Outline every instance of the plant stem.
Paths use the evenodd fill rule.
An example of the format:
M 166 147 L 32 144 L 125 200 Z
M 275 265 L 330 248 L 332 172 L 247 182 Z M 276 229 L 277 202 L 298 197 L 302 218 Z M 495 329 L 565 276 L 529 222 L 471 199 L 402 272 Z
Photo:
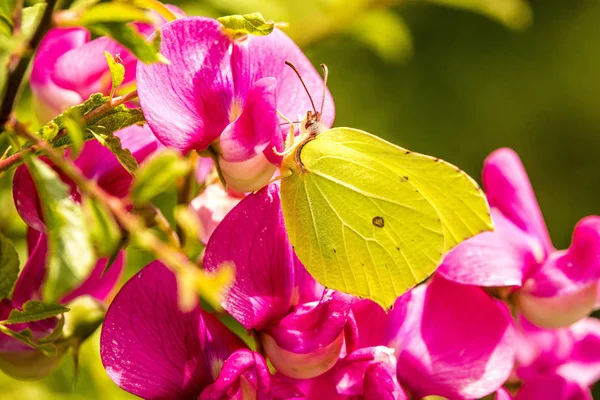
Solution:
M 104 104 L 81 117 L 81 121 L 85 123 L 106 113 L 118 106 L 127 102 L 131 101 L 137 97 L 137 90 L 135 90 L 122 96 L 116 97 Z M 13 166 L 22 162 L 22 153 L 27 152 L 37 152 L 41 149 L 35 145 L 34 146 L 21 149 L 20 151 L 4 159 L 0 159 L 0 174 Z M 55 140 L 61 137 L 67 132 L 63 129 L 56 135 Z
M 39 24 L 30 40 L 27 44 L 24 53 L 19 60 L 15 68 L 10 70 L 7 77 L 5 93 L 0 106 L 0 133 L 4 132 L 6 123 L 9 121 L 21 84 L 34 53 L 43 37 L 50 28 L 53 10 L 58 0 L 47 0 L 46 7 Z

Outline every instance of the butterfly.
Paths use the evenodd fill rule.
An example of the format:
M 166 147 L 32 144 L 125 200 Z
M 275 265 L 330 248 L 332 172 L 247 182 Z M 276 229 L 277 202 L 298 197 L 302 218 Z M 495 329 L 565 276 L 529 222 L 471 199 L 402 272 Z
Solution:
M 280 188 L 282 209 L 289 239 L 297 255 L 311 275 L 324 286 L 374 301 L 387 309 L 391 308 L 396 299 L 432 274 L 447 252 L 464 240 L 482 232 L 493 229 L 488 203 L 478 184 L 461 169 L 440 159 L 404 149 L 367 132 L 351 128 L 326 128 L 319 121 L 323 106 L 317 111 L 311 98 L 313 110 L 308 111 L 301 125 L 300 141 L 294 143 L 294 129 L 292 125 L 280 169 Z M 297 74 L 302 82 L 301 76 L 293 64 L 286 62 Z M 323 65 L 325 87 L 327 79 L 327 68 Z

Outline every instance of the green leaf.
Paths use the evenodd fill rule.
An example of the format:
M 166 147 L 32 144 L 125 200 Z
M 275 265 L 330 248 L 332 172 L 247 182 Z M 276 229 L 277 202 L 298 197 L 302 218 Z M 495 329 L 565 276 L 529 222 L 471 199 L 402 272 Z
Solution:
M 14 10 L 14 0 L 5 0 L 0 2 L 0 34 L 3 34 L 9 37 L 12 35 L 13 24 L 12 17 Z
M 73 21 L 73 25 L 78 26 L 87 26 L 95 24 L 111 23 L 145 22 L 150 23 L 151 21 L 149 15 L 141 9 L 131 4 L 118 2 L 110 2 L 108 3 L 100 3 L 86 9 L 80 17 Z
M 86 26 L 93 33 L 100 36 L 109 36 L 121 44 L 129 50 L 141 61 L 145 63 L 152 63 L 157 62 L 168 63 L 168 60 L 160 54 L 160 29 L 155 33 L 153 40 L 149 42 L 133 27 L 124 23 L 99 23 Z
M 9 318 L 0 322 L 0 323 L 5 325 L 10 324 L 24 323 L 38 321 L 57 316 L 69 311 L 69 309 L 59 304 L 46 303 L 39 301 L 31 300 L 24 303 L 22 311 L 14 309 L 10 313 Z
M 133 0 L 134 4 L 140 7 L 157 12 L 159 14 L 168 22 L 175 20 L 177 18 L 176 14 L 171 11 L 171 10 L 158 0 Z M 132 1 L 130 0 L 122 0 L 125 1 Z
M 177 151 L 170 149 L 165 149 L 151 157 L 143 166 L 138 169 L 132 188 L 132 193 L 134 204 L 139 205 L 146 204 L 153 198 L 162 192 L 167 190 L 175 184 L 176 178 L 183 176 L 189 171 L 190 167 L 189 163 L 185 161 Z
M 8 298 L 9 294 L 17 279 L 19 272 L 19 261 L 18 254 L 12 244 L 7 238 L 0 234 L 0 299 Z
M 71 158 L 76 158 L 80 153 L 83 147 L 84 139 L 84 134 L 81 127 L 80 117 L 75 117 L 76 112 L 72 112 L 73 115 L 68 115 L 64 116 L 63 120 L 63 124 L 71 141 L 72 147 Z
M 104 53 L 108 64 L 111 75 L 112 84 L 110 94 L 110 98 L 114 97 L 115 90 L 123 83 L 125 73 L 125 69 L 123 65 L 122 66 L 122 61 L 118 54 L 116 60 L 109 52 L 105 51 Z
M 69 188 L 48 165 L 38 159 L 27 157 L 25 158 L 42 202 L 42 209 L 47 228 L 49 240 L 48 268 L 43 292 L 45 300 L 54 301 L 66 292 L 81 283 L 89 274 L 95 262 L 94 252 L 89 236 L 86 223 L 81 208 L 71 199 Z
M 88 222 L 89 227 L 92 240 L 94 244 L 99 257 L 109 256 L 119 249 L 121 242 L 121 230 L 117 224 L 113 216 L 105 205 L 92 198 L 84 197 L 82 203 L 83 210 Z
M 110 150 L 117 158 L 121 164 L 129 173 L 133 174 L 138 168 L 138 164 L 136 160 L 128 149 L 123 149 L 120 138 L 112 133 L 117 130 L 108 129 L 101 126 L 92 128 L 88 128 L 93 135 L 102 145 Z
M 86 10 L 98 3 L 101 1 L 99 0 L 74 0 L 71 5 L 69 9 L 69 10 L 77 12 Z
M 188 257 L 193 260 L 199 257 L 204 247 L 199 239 L 200 234 L 203 230 L 202 225 L 196 213 L 191 210 L 188 205 L 180 204 L 174 208 L 174 215 L 177 225 L 182 232 L 182 240 L 184 244 L 183 250 Z
M 21 34 L 19 39 L 23 41 L 28 41 L 32 36 L 39 23 L 44 12 L 46 7 L 46 2 L 37 3 L 30 7 L 25 7 L 22 11 Z
M 236 38 L 249 34 L 261 36 L 265 36 L 271 33 L 275 27 L 275 23 L 272 21 L 266 21 L 262 15 L 263 14 L 256 12 L 258 13 L 254 13 L 243 15 L 236 15 L 221 17 L 216 19 L 226 28 L 228 34 L 233 37 Z

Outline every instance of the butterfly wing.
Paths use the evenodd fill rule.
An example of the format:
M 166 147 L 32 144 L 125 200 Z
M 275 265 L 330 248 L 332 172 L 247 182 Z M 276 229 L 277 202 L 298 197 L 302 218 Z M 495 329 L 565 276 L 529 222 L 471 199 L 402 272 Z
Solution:
M 477 184 L 458 168 L 441 160 L 409 151 L 362 131 L 346 128 L 335 128 L 321 134 L 302 148 L 300 158 L 306 170 L 292 167 L 291 175 L 282 179 L 281 196 L 284 217 L 292 245 L 309 272 L 322 284 L 331 288 L 374 300 L 384 307 L 390 307 L 397 297 L 423 280 L 432 273 L 442 260 L 444 253 L 463 240 L 492 227 L 487 203 Z

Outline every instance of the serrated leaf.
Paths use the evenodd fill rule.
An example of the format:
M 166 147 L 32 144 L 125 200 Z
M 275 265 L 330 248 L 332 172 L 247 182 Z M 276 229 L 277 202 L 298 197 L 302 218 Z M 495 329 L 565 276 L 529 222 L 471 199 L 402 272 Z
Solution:
M 254 13 L 243 15 L 236 15 L 221 17 L 216 19 L 226 28 L 228 34 L 235 38 L 249 34 L 261 36 L 265 36 L 271 33 L 275 27 L 275 23 L 272 21 L 266 21 L 262 15 L 263 14 L 256 12 L 258 13 Z
M 39 343 L 34 339 L 30 329 L 28 328 L 22 331 L 17 332 L 3 325 L 0 325 L 0 332 L 6 335 L 18 340 L 23 343 L 47 356 L 55 356 L 57 353 L 57 349 L 53 343 Z
M 82 203 L 83 210 L 88 222 L 89 227 L 92 240 L 94 244 L 99 257 L 103 257 L 112 255 L 119 249 L 121 242 L 121 231 L 114 218 L 106 206 L 94 199 L 88 197 L 84 197 Z
M 112 84 L 110 93 L 110 97 L 112 98 L 116 90 L 123 82 L 125 73 L 125 69 L 117 54 L 117 61 L 109 52 L 105 51 L 104 53 L 108 64 L 111 75 Z
M 138 7 L 134 5 L 122 2 L 110 2 L 108 3 L 100 3 L 86 9 L 80 17 L 75 20 L 73 24 L 77 26 L 87 26 L 95 24 L 109 23 L 152 22 L 148 14 Z
M 52 303 L 47 303 L 35 300 L 31 300 L 24 303 L 22 311 L 15 309 L 11 311 L 7 320 L 0 321 L 0 323 L 5 325 L 10 324 L 24 323 L 38 321 L 57 316 L 69 311 L 69 309 L 61 305 Z
M 47 165 L 38 159 L 26 157 L 26 161 L 42 202 L 42 209 L 49 239 L 49 249 L 46 279 L 43 289 L 43 298 L 49 301 L 55 301 L 62 295 L 79 284 L 88 276 L 95 262 L 94 252 L 89 236 L 86 223 L 80 206 L 71 199 L 69 187 L 62 182 L 56 173 Z
M 87 128 L 92 134 L 102 145 L 110 150 L 117 158 L 121 164 L 129 173 L 133 174 L 138 168 L 138 163 L 129 150 L 123 148 L 119 137 L 115 136 L 112 130 L 104 128 L 103 126 L 97 126 L 99 127 Z
M 189 171 L 190 166 L 177 151 L 170 149 L 165 149 L 151 157 L 143 166 L 139 168 L 135 175 L 135 179 L 132 188 L 132 193 L 134 204 L 139 205 L 146 204 L 153 198 L 162 192 L 167 190 L 175 184 L 176 178 L 183 176 Z
M 18 254 L 12 244 L 7 238 L 0 234 L 0 299 L 8 298 L 9 294 L 17 279 L 19 272 L 19 261 Z
M 160 30 L 156 32 L 152 41 L 148 43 L 144 37 L 131 26 L 123 23 L 102 23 L 88 25 L 87 28 L 95 34 L 101 36 L 109 36 L 131 51 L 139 60 L 147 64 L 157 62 L 167 63 L 166 58 L 160 54 Z

